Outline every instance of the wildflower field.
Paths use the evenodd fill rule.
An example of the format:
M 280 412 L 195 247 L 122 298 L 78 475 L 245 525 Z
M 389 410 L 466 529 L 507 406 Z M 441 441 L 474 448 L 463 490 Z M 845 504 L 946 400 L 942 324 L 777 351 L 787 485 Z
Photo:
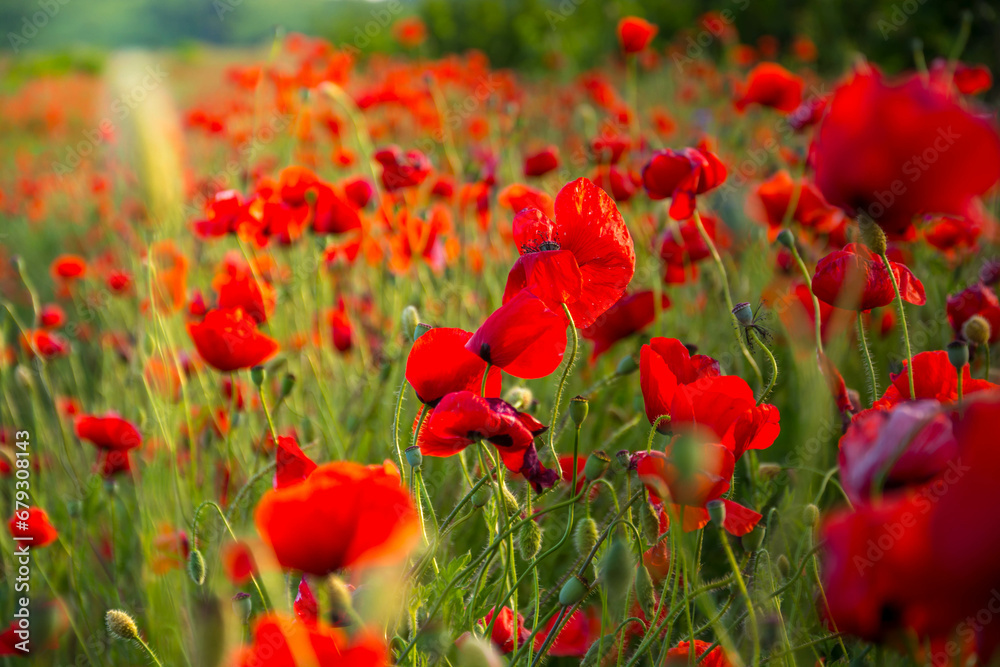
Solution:
M 391 55 L 283 30 L 256 47 L 116 51 L 78 62 L 0 60 L 0 508 L 0 666 L 347 667 L 898 665 L 1000 665 L 1000 390 L 989 347 L 999 340 L 1000 133 L 990 67 L 964 58 L 974 16 L 965 15 L 944 53 L 916 45 L 909 70 L 889 73 L 860 53 L 840 72 L 821 71 L 809 38 L 743 43 L 730 11 L 697 19 L 713 50 L 697 50 L 636 15 L 606 24 L 618 47 L 597 67 L 576 72 L 556 61 L 544 72 L 496 68 L 481 51 L 430 58 L 420 50 L 432 26 L 401 13 L 386 27 L 399 48 Z

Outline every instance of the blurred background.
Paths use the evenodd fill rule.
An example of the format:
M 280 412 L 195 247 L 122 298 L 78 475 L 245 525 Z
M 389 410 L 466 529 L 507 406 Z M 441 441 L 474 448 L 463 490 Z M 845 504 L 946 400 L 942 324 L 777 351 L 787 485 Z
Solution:
M 276 26 L 327 38 L 339 46 L 356 47 L 366 55 L 407 49 L 384 24 L 417 15 L 426 27 L 426 38 L 409 48 L 415 55 L 433 57 L 474 48 L 484 52 L 494 66 L 524 69 L 587 69 L 616 49 L 615 33 L 606 27 L 629 13 L 642 16 L 659 26 L 658 45 L 697 50 L 704 13 L 713 11 L 736 28 L 744 44 L 785 47 L 804 36 L 816 46 L 816 66 L 824 73 L 840 73 L 861 52 L 890 72 L 913 66 L 913 41 L 919 36 L 929 57 L 949 53 L 966 10 L 975 17 L 964 59 L 1000 70 L 1000 3 L 993 0 L 381 0 L 374 2 L 353 0 L 1 0 L 2 51 L 18 58 L 3 58 L 4 67 L 30 76 L 32 68 L 99 68 L 102 51 L 129 47 L 191 49 L 200 44 L 255 45 L 269 39 Z M 722 49 L 718 40 L 702 40 L 708 53 Z

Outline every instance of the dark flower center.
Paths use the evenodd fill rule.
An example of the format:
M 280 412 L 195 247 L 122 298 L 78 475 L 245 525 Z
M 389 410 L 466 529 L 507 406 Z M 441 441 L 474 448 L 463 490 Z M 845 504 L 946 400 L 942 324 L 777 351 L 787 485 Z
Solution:
M 536 246 L 527 244 L 522 245 L 522 251 L 525 253 L 533 253 L 547 251 L 558 250 L 562 249 L 559 243 L 555 241 L 549 240 L 550 241 L 545 241 Z

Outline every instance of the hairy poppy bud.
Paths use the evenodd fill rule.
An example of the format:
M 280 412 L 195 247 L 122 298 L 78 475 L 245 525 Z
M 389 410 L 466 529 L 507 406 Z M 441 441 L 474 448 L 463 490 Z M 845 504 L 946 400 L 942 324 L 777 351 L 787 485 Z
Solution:
M 881 256 L 886 253 L 887 246 L 887 242 L 885 234 L 881 227 L 868 217 L 863 216 L 859 221 L 859 226 L 863 242 L 875 255 Z
M 232 609 L 234 614 L 240 621 L 243 625 L 248 624 L 252 609 L 252 599 L 250 594 L 245 592 L 240 592 L 232 597 Z
M 742 536 L 741 540 L 741 544 L 744 550 L 752 553 L 760 550 L 764 540 L 766 532 L 766 528 L 762 525 L 758 525 L 749 533 Z
M 732 312 L 741 326 L 746 327 L 750 326 L 753 322 L 753 311 L 751 305 L 747 302 L 743 302 L 738 304 L 733 308 Z
M 967 343 L 963 341 L 953 341 L 947 344 L 947 353 L 950 362 L 957 370 L 960 374 L 969 361 L 969 351 Z
M 659 517 L 657 512 L 647 498 L 641 505 L 639 512 L 644 535 L 649 542 L 655 542 L 659 534 Z
M 413 445 L 406 448 L 405 455 L 407 462 L 411 467 L 411 468 L 418 469 L 422 467 L 423 456 L 419 446 L 417 445 Z
M 482 487 L 481 487 L 473 494 L 472 501 L 474 508 L 481 508 L 485 506 L 489 500 L 492 494 L 488 484 Z
M 532 520 L 525 523 L 521 530 L 519 538 L 519 547 L 522 558 L 526 561 L 532 561 L 539 551 L 542 543 L 542 531 L 537 522 Z
M 192 548 L 190 551 L 187 564 L 187 571 L 191 580 L 199 586 L 203 584 L 205 580 L 206 570 L 206 566 L 204 558 L 201 552 L 196 548 Z
M 518 386 L 510 389 L 503 399 L 518 411 L 524 411 L 530 407 L 534 400 L 533 394 L 531 390 L 525 387 Z
M 820 514 L 818 507 L 815 505 L 810 503 L 805 506 L 803 510 L 803 521 L 808 526 L 814 526 L 818 523 Z
M 616 374 L 620 376 L 628 375 L 634 372 L 639 368 L 634 358 L 630 355 L 622 358 L 618 363 L 616 369 Z
M 707 508 L 712 522 L 721 527 L 726 518 L 726 506 L 722 500 L 714 500 L 707 503 Z
M 768 462 L 763 462 L 759 464 L 757 473 L 759 478 L 765 481 L 773 479 L 777 477 L 781 473 L 782 469 L 779 464 Z
M 776 562 L 779 572 L 784 578 L 788 578 L 791 572 L 791 566 L 789 560 L 784 554 L 780 554 Z
M 601 573 L 609 594 L 613 598 L 617 598 L 624 593 L 632 583 L 634 571 L 631 553 L 625 541 L 620 539 L 615 539 L 602 560 Z
M 110 634 L 114 637 L 123 640 L 135 640 L 139 638 L 139 634 L 137 626 L 134 620 L 129 614 L 122 610 L 116 609 L 112 609 L 107 612 L 105 618 L 107 628 Z
M 578 523 L 574 536 L 574 541 L 577 552 L 582 555 L 589 554 L 597 542 L 599 536 L 596 522 L 592 517 L 587 517 Z
M 262 366 L 259 365 L 252 367 L 250 373 L 252 381 L 259 390 L 263 384 L 266 373 L 266 369 Z
M 504 501 L 506 510 L 508 516 L 513 516 L 520 513 L 520 507 L 518 501 L 506 486 L 502 486 L 502 497 Z
M 791 250 L 795 244 L 795 238 L 793 233 L 788 229 L 782 229 L 778 234 L 776 239 L 779 244 Z
M 631 464 L 632 455 L 630 451 L 626 449 L 623 449 L 616 452 L 615 456 L 618 463 L 623 470 L 628 470 Z
M 294 387 L 296 382 L 296 376 L 291 373 L 286 373 L 282 379 L 278 400 L 279 402 L 285 399 L 290 394 Z
M 569 411 L 575 425 L 579 426 L 583 423 L 587 416 L 589 411 L 589 402 L 587 398 L 581 396 L 577 396 L 571 399 Z
M 433 328 L 429 325 L 421 323 L 419 323 L 414 327 L 413 336 L 413 340 L 415 341 L 421 337 L 425 333 Z
M 649 571 L 641 562 L 636 567 L 635 579 L 637 599 L 643 611 L 647 618 L 655 618 L 656 603 L 654 587 Z
M 984 345 L 988 344 L 991 334 L 991 327 L 989 321 L 981 315 L 977 314 L 969 318 L 962 326 L 962 333 L 964 338 L 971 343 L 978 345 Z
M 570 606 L 579 602 L 586 596 L 588 587 L 586 582 L 575 574 L 567 580 L 560 591 L 559 598 L 560 604 L 564 606 Z
M 410 305 L 404 308 L 401 315 L 401 327 L 406 337 L 412 341 L 416 339 L 416 328 L 419 323 L 419 314 L 417 310 L 414 306 Z
M 589 481 L 593 481 L 604 475 L 610 464 L 610 458 L 603 450 L 598 450 L 590 454 L 586 462 L 584 469 L 584 477 Z

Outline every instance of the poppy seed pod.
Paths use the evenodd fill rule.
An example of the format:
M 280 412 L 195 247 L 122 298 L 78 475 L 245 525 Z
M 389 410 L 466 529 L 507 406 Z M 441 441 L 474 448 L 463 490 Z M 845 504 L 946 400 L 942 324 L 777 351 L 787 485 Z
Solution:
M 410 305 L 403 309 L 401 316 L 401 327 L 405 336 L 411 340 L 416 340 L 416 329 L 419 324 L 419 314 L 417 310 L 414 306 Z
M 626 449 L 623 449 L 616 452 L 616 460 L 623 470 L 628 470 L 631 466 L 632 455 L 630 451 Z
M 188 556 L 187 571 L 191 580 L 199 586 L 203 584 L 205 580 L 206 570 L 206 566 L 204 558 L 201 552 L 196 548 L 192 548 Z
M 406 448 L 405 455 L 407 462 L 413 469 L 419 469 L 422 467 L 423 455 L 418 445 L 414 445 Z
M 615 539 L 602 560 L 601 573 L 609 594 L 613 598 L 617 598 L 624 593 L 631 586 L 634 573 L 632 557 L 627 543 L 620 539 Z
M 575 425 L 580 426 L 585 420 L 589 411 L 589 403 L 588 399 L 582 396 L 577 396 L 571 399 L 569 411 L 572 419 Z
M 472 499 L 473 506 L 478 509 L 484 507 L 489 500 L 492 494 L 491 490 L 488 486 L 481 487 L 473 494 Z
M 294 387 L 297 379 L 295 375 L 291 373 L 286 373 L 283 378 L 278 399 L 279 402 L 286 398 L 290 394 Z
M 721 527 L 724 523 L 726 518 L 726 506 L 722 500 L 711 500 L 706 506 L 712 522 Z
M 568 579 L 560 590 L 559 599 L 560 604 L 564 606 L 571 606 L 581 601 L 587 594 L 588 585 L 579 575 L 574 575 Z
M 881 227 L 868 217 L 863 216 L 859 221 L 859 226 L 863 242 L 875 255 L 881 256 L 885 254 L 887 247 L 887 242 L 885 234 Z
M 783 246 L 791 250 L 795 245 L 795 238 L 793 233 L 788 229 L 782 229 L 778 234 L 776 240 Z
M 962 326 L 962 333 L 964 338 L 971 343 L 978 345 L 984 345 L 988 344 L 992 333 L 989 321 L 981 315 L 976 314 L 969 318 Z
M 589 481 L 593 481 L 604 475 L 610 464 L 610 458 L 603 450 L 598 450 L 590 454 L 586 462 L 584 469 L 584 476 Z
M 752 553 L 759 551 L 765 538 L 766 530 L 763 525 L 758 525 L 750 532 L 742 536 L 741 543 L 745 551 Z
M 618 363 L 616 369 L 616 374 L 620 376 L 628 375 L 634 372 L 638 369 L 638 365 L 633 357 L 630 355 L 622 358 Z
M 741 326 L 746 327 L 750 326 L 753 322 L 753 311 L 751 305 L 747 302 L 743 302 L 738 304 L 733 308 L 732 312 Z
M 947 352 L 950 363 L 960 372 L 969 363 L 969 350 L 967 342 L 955 340 L 947 344 Z
M 264 367 L 257 364 L 256 366 L 252 367 L 250 371 L 251 379 L 255 386 L 260 389 L 263 384 L 266 375 L 266 371 Z
M 434 327 L 423 323 L 419 323 L 414 327 L 413 334 L 413 340 L 415 341 Z
M 252 609 L 252 599 L 250 594 L 245 592 L 240 592 L 232 597 L 232 608 L 233 612 L 242 624 L 246 625 L 249 621 Z
M 596 544 L 599 536 L 596 521 L 590 517 L 585 517 L 577 526 L 574 536 L 574 541 L 577 552 L 582 555 L 588 554 Z
M 129 614 L 122 610 L 116 609 L 112 609 L 107 612 L 105 618 L 107 628 L 110 634 L 114 637 L 123 640 L 135 640 L 139 638 L 139 634 L 137 626 L 134 620 Z

